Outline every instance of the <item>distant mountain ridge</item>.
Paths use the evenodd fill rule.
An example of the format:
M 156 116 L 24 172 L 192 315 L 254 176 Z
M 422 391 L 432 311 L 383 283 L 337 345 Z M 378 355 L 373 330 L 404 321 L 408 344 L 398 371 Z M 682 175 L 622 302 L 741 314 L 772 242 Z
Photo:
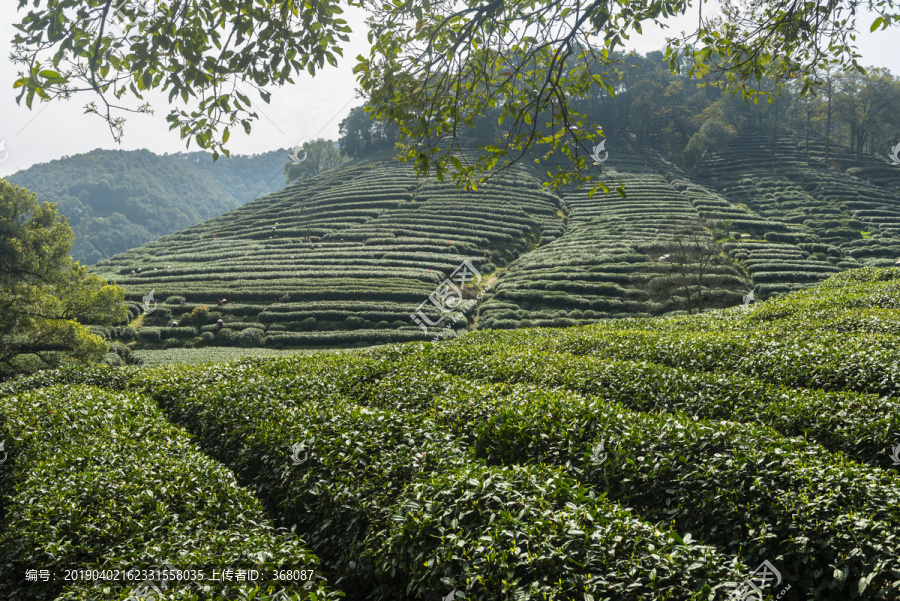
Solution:
M 41 201 L 57 203 L 61 213 L 67 217 L 75 233 L 72 257 L 84 264 L 92 264 L 236 208 L 253 199 L 281 189 L 284 185 L 283 169 L 288 156 L 286 150 L 276 150 L 261 154 L 223 157 L 213 163 L 210 153 L 198 152 L 158 155 L 145 149 L 132 151 L 98 149 L 87 153 L 63 158 L 30 167 L 6 178 L 9 182 L 31 189 Z

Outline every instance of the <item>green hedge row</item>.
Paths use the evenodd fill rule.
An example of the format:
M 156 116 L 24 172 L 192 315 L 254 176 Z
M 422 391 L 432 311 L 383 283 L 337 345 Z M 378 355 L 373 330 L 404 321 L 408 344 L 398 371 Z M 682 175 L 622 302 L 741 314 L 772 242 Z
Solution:
M 698 371 L 740 373 L 764 381 L 791 387 L 814 388 L 835 391 L 848 390 L 895 396 L 900 395 L 900 339 L 886 334 L 848 334 L 820 332 L 814 338 L 805 332 L 760 331 L 736 332 L 666 332 L 643 330 L 610 330 L 605 324 L 581 329 L 544 332 L 529 332 L 529 337 L 516 333 L 519 344 L 547 350 L 600 357 L 653 362 Z M 461 340 L 467 344 L 490 339 L 479 336 Z
M 155 327 L 149 326 L 138 329 L 138 336 L 139 340 L 149 342 L 157 342 L 161 340 L 165 340 L 177 338 L 183 338 L 196 336 L 198 332 L 197 328 L 193 327 Z
M 399 330 L 395 329 L 372 329 L 364 330 L 319 331 L 315 332 L 290 332 L 270 331 L 267 337 L 268 344 L 275 347 L 284 346 L 326 346 L 336 344 L 380 344 L 396 342 L 405 342 L 421 340 L 426 337 L 425 333 L 420 329 Z M 429 338 L 441 333 L 442 328 L 432 328 L 429 332 Z
M 315 357 L 201 369 L 179 367 L 146 372 L 139 383 L 160 402 L 172 419 L 192 432 L 206 451 L 236 470 L 282 524 L 294 526 L 340 577 L 338 582 L 346 592 L 377 598 L 426 598 L 444 595 L 456 587 L 472 600 L 518 599 L 533 594 L 544 599 L 593 599 L 590 595 L 614 590 L 618 599 L 710 599 L 710 584 L 725 581 L 728 575 L 720 555 L 637 521 L 626 511 L 595 495 L 556 468 L 491 468 L 475 462 L 458 441 L 428 417 L 361 407 L 342 399 L 340 391 L 363 393 L 385 368 L 384 362 L 336 357 Z M 303 442 L 301 466 L 294 466 L 289 456 L 292 444 Z
M 0 528 L 0 597 L 9 601 L 54 599 L 70 601 L 122 599 L 129 593 L 131 584 L 108 581 L 81 582 L 64 588 L 61 579 L 66 569 L 115 569 L 148 568 L 166 561 L 176 568 L 252 565 L 265 574 L 275 568 L 317 569 L 318 560 L 297 537 L 271 528 L 260 504 L 248 490 L 238 487 L 231 473 L 198 452 L 187 434 L 167 421 L 152 401 L 137 394 L 123 394 L 81 385 L 58 385 L 0 398 L 0 409 L 8 458 L 0 468 L 4 477 L 3 498 L 4 519 Z M 281 589 L 295 599 L 331 599 L 340 597 L 318 579 L 310 590 L 298 583 L 254 585 L 249 584 L 191 585 L 189 591 L 181 591 L 180 599 L 234 598 L 238 594 L 274 594 Z M 57 581 L 45 584 L 25 582 L 27 568 L 54 571 Z
M 116 367 L 100 364 L 86 366 L 78 364 L 74 364 L 55 369 L 39 371 L 33 374 L 18 377 L 12 380 L 0 383 L 0 398 L 10 395 L 33 390 L 44 387 L 68 384 L 82 384 L 115 390 L 123 390 L 136 372 L 136 368 L 130 367 Z
M 473 443 L 477 455 L 493 465 L 548 464 L 566 466 L 571 474 L 656 522 L 665 522 L 753 565 L 775 558 L 786 582 L 804 592 L 795 599 L 888 599 L 900 594 L 900 570 L 895 569 L 900 543 L 894 534 L 900 526 L 900 481 L 895 474 L 860 465 L 797 438 L 786 438 L 766 428 L 730 422 L 700 421 L 686 416 L 637 413 L 617 403 L 571 393 L 525 386 L 486 387 L 427 368 L 411 356 L 362 398 L 375 406 L 393 406 L 427 415 Z M 601 460 L 591 457 L 596 450 Z
M 531 382 L 542 386 L 561 387 L 619 402 L 635 410 L 686 414 L 705 419 L 722 419 L 768 426 L 787 436 L 802 436 L 834 452 L 841 452 L 858 461 L 885 468 L 892 468 L 891 452 L 900 433 L 900 416 L 895 399 L 868 394 L 825 392 L 818 390 L 790 388 L 758 381 L 740 375 L 696 372 L 645 362 L 622 361 L 529 350 L 512 352 L 500 345 L 459 346 L 443 345 L 422 356 L 422 360 L 452 373 L 499 382 Z
M 382 321 L 409 320 L 409 316 L 412 311 L 410 307 L 391 311 L 377 309 L 377 303 L 373 303 L 369 310 L 349 310 L 331 309 L 325 310 L 305 309 L 289 311 L 270 312 L 268 308 L 259 314 L 259 323 L 275 323 L 291 321 L 301 321 L 311 317 L 317 320 L 332 321 L 343 321 L 350 317 L 357 317 L 375 322 Z
M 420 303 L 434 288 L 423 282 L 417 282 L 415 287 L 411 285 L 376 288 L 365 280 L 356 280 L 348 279 L 343 282 L 332 282 L 326 285 L 320 281 L 316 289 L 298 289 L 298 282 L 290 279 L 272 282 L 242 281 L 239 288 L 229 282 L 220 282 L 215 285 L 191 286 L 192 299 L 203 299 L 210 308 L 218 310 L 214 305 L 216 300 L 224 297 L 231 301 L 258 302 L 278 302 L 287 294 L 295 302 L 316 302 L 346 300 L 357 301 L 362 298 L 368 298 L 374 301 L 382 300 L 392 302 Z M 164 288 L 157 287 L 156 292 L 160 297 L 178 292 L 173 288 Z M 333 283 L 337 288 L 332 288 Z

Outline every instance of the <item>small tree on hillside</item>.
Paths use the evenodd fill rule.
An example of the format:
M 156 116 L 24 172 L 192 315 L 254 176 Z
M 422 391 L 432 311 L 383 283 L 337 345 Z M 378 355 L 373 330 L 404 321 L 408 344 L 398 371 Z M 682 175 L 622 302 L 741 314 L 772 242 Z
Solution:
M 69 256 L 73 241 L 73 232 L 65 220 L 57 215 L 56 205 L 48 203 L 39 204 L 33 193 L 0 179 L 0 377 L 36 368 L 54 366 L 69 360 L 89 361 L 100 359 L 109 350 L 107 344 L 81 324 L 105 325 L 123 321 L 128 317 L 123 290 L 90 273 Z
M 283 172 L 286 178 L 286 184 L 308 178 L 340 165 L 345 161 L 337 144 L 333 141 L 320 138 L 303 144 L 298 159 L 303 159 L 298 163 L 293 161 L 286 163 Z
M 341 121 L 339 128 L 340 136 L 339 140 L 341 152 L 351 158 L 359 158 L 380 150 L 393 149 L 395 144 L 399 139 L 399 129 L 394 125 L 390 125 L 366 112 L 365 106 L 353 107 L 347 118 Z
M 736 284 L 736 273 L 729 266 L 724 252 L 717 240 L 717 236 L 723 233 L 723 223 L 706 220 L 700 220 L 685 223 L 683 228 L 672 238 L 664 254 L 657 258 L 668 273 L 650 281 L 650 291 L 658 297 L 681 302 L 689 314 L 702 312 L 708 305 L 708 297 L 711 291 L 728 289 L 730 284 Z
M 732 125 L 715 118 L 710 118 L 705 121 L 699 130 L 690 138 L 683 155 L 685 163 L 692 173 L 699 175 L 705 174 L 706 169 L 706 161 L 710 153 L 723 151 L 735 136 L 736 130 Z

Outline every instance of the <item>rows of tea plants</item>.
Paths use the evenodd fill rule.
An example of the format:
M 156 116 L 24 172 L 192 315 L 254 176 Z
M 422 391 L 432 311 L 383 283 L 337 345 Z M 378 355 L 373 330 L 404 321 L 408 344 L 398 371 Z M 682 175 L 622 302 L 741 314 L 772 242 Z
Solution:
M 436 344 L 419 342 L 337 353 L 246 359 L 221 365 L 67 369 L 36 375 L 0 387 L 3 434 L 11 451 L 0 485 L 0 505 L 31 544 L 99 549 L 108 543 L 125 557 L 147 562 L 145 550 L 184 546 L 179 529 L 154 530 L 167 544 L 136 536 L 138 526 L 114 530 L 132 542 L 117 545 L 96 521 L 57 536 L 38 511 L 7 509 L 27 500 L 65 515 L 76 513 L 68 499 L 107 495 L 100 511 L 137 521 L 179 514 L 183 523 L 228 531 L 241 511 L 257 524 L 259 548 L 296 544 L 323 575 L 321 595 L 343 593 L 347 599 L 425 601 L 442 598 L 492 600 L 723 599 L 765 561 L 779 571 L 779 586 L 763 586 L 763 600 L 894 599 L 899 593 L 900 477 L 891 453 L 900 443 L 900 340 L 886 327 L 876 334 L 851 317 L 882 310 L 881 318 L 900 326 L 900 268 L 868 268 L 841 273 L 821 285 L 780 299 L 693 316 L 621 319 L 578 328 L 486 330 Z M 186 499 L 179 498 L 183 462 L 205 466 L 197 482 Z M 147 471 L 141 485 L 162 491 L 147 500 L 131 493 L 133 463 Z M 120 471 L 81 471 L 95 454 Z M 235 506 L 216 520 L 206 515 L 221 503 Z M 4 552 L 23 555 L 23 545 L 10 538 Z M 218 492 L 231 471 L 230 496 Z M 202 494 L 216 502 L 199 505 Z
M 796 174 L 791 178 L 788 171 L 783 169 L 766 177 L 755 173 L 753 177 L 743 177 L 736 182 L 723 187 L 723 194 L 735 202 L 745 203 L 756 212 L 765 217 L 795 225 L 784 237 L 796 243 L 820 242 L 838 246 L 847 241 L 861 238 L 865 226 L 831 200 L 817 198 L 813 193 L 819 189 L 824 189 L 824 182 L 813 181 L 803 186 L 792 180 L 798 179 Z M 802 173 L 798 168 L 795 173 Z
M 501 342 L 470 347 L 442 347 L 427 357 L 432 364 L 451 373 L 488 379 L 495 382 L 526 382 L 548 387 L 564 387 L 584 394 L 598 394 L 637 410 L 679 412 L 705 419 L 721 419 L 766 425 L 787 436 L 802 436 L 832 451 L 839 451 L 860 462 L 887 467 L 891 466 L 890 450 L 900 426 L 896 400 L 879 395 L 853 392 L 828 392 L 767 383 L 742 375 L 701 372 L 644 361 L 632 361 L 519 348 L 513 351 Z
M 900 254 L 900 203 L 896 192 L 900 184 L 900 174 L 889 166 L 881 166 L 881 170 L 871 169 L 867 172 L 860 168 L 850 168 L 843 174 L 833 173 L 815 174 L 805 171 L 806 183 L 818 182 L 818 187 L 813 188 L 812 193 L 814 197 L 834 203 L 861 224 L 853 223 L 855 228 L 867 231 L 862 237 L 846 242 L 841 245 L 848 255 L 867 264 L 882 265 L 893 263 Z M 879 171 L 889 172 L 880 177 Z
M 275 530 L 258 500 L 249 490 L 239 487 L 232 473 L 200 452 L 186 432 L 167 421 L 155 403 L 145 396 L 80 384 L 41 386 L 50 382 L 34 378 L 12 394 L 0 396 L 0 410 L 4 455 L 0 470 L 0 596 L 7 600 L 101 600 L 130 598 L 149 591 L 145 578 L 164 591 L 175 585 L 179 570 L 193 573 L 190 584 L 182 587 L 168 599 L 334 599 L 340 597 L 323 580 L 318 559 L 294 534 Z M 265 581 L 212 583 L 213 569 L 254 569 L 266 575 Z M 269 577 L 272 571 L 299 569 L 320 576 L 280 583 Z M 103 374 L 83 372 L 48 379 L 103 379 Z M 28 570 L 46 571 L 47 580 L 28 581 Z M 144 570 L 175 570 L 158 577 Z M 197 569 L 206 569 L 203 581 L 197 577 Z M 115 378 L 106 378 L 106 383 L 115 386 Z
M 782 235 L 778 241 L 818 247 L 809 250 L 845 269 L 861 265 L 891 265 L 900 253 L 900 202 L 897 197 L 900 175 L 888 162 L 866 158 L 857 160 L 837 145 L 832 149 L 830 163 L 839 170 L 824 168 L 822 140 L 813 140 L 808 165 L 805 154 L 786 138 L 779 138 L 774 165 L 770 148 L 761 139 L 743 135 L 730 149 L 714 159 L 709 179 L 729 201 L 745 204 L 764 217 L 791 225 L 790 239 Z M 773 237 L 779 238 L 774 231 L 767 229 Z
M 671 253 L 681 231 L 700 216 L 689 200 L 652 167 L 639 165 L 634 160 L 627 171 L 609 170 L 608 180 L 625 186 L 625 196 L 597 194 L 591 198 L 586 190 L 569 192 L 563 196 L 568 218 L 566 235 L 514 262 L 482 309 L 479 326 L 489 328 L 579 325 L 610 317 L 651 315 L 680 307 L 676 301 L 659 298 L 651 292 L 651 282 L 659 281 L 673 272 L 674 267 L 663 258 Z M 711 268 L 708 275 L 722 280 L 715 307 L 737 304 L 746 285 L 741 273 L 728 264 Z M 700 238 L 709 238 L 709 233 L 699 232 Z
M 617 402 L 531 386 L 501 385 L 490 389 L 426 366 L 428 352 L 404 356 L 395 373 L 386 375 L 364 401 L 380 407 L 398 405 L 405 410 L 432 414 L 460 436 L 471 440 L 477 455 L 492 464 L 552 464 L 565 466 L 568 472 L 657 523 L 670 523 L 725 552 L 735 553 L 752 564 L 777 556 L 784 574 L 809 595 L 795 598 L 828 598 L 846 587 L 848 575 L 865 583 L 856 586 L 859 595 L 873 579 L 883 595 L 889 583 L 896 591 L 900 574 L 889 575 L 897 545 L 893 535 L 900 513 L 882 502 L 883 498 L 898 499 L 900 481 L 890 472 L 862 465 L 800 439 L 784 437 L 769 429 L 726 421 L 709 421 L 678 414 L 656 415 L 632 411 Z M 487 414 L 482 408 L 486 403 L 495 408 Z M 814 565 L 826 566 L 823 576 Z
M 137 304 L 150 292 L 166 305 L 144 318 L 141 325 L 160 328 L 137 337 L 145 345 L 243 345 L 249 337 L 254 345 L 278 346 L 386 343 L 425 337 L 409 316 L 464 259 L 486 274 L 535 246 L 555 239 L 563 233 L 557 197 L 541 190 L 539 180 L 521 170 L 471 192 L 458 191 L 449 183 L 416 180 L 411 166 L 394 162 L 385 157 L 355 162 L 257 200 L 231 212 L 98 264 L 97 271 L 127 289 L 129 298 Z M 246 329 L 263 329 L 262 343 L 257 336 L 242 336 Z M 468 320 L 456 320 L 455 329 L 465 328 Z M 202 319 L 191 313 L 199 307 L 204 311 Z M 429 306 L 432 319 L 437 319 L 438 309 Z
M 364 398 L 394 372 L 392 364 L 379 360 L 330 356 L 249 363 L 222 368 L 160 368 L 136 379 L 135 385 L 158 400 L 171 419 L 192 432 L 204 450 L 233 469 L 243 483 L 253 489 L 279 524 L 296 530 L 320 557 L 336 584 L 351 598 L 391 598 L 430 599 L 457 590 L 467 599 L 578 599 L 707 598 L 745 566 L 707 546 L 689 542 L 670 526 L 652 526 L 577 480 L 574 473 L 554 466 L 496 465 L 480 460 L 470 442 L 427 413 L 367 403 Z M 483 416 L 497 411 L 497 405 L 484 397 Z M 289 456 L 293 446 L 302 457 L 298 466 Z
M 179 364 L 220 363 L 237 360 L 247 357 L 274 357 L 288 355 L 304 354 L 319 351 L 302 349 L 280 350 L 282 349 L 219 347 L 212 346 L 201 348 L 186 348 L 162 350 L 156 349 L 150 349 L 135 351 L 134 355 L 140 360 L 142 365 L 149 366 L 164 364 Z
M 670 179 L 674 188 L 680 191 L 690 202 L 700 217 L 707 220 L 728 222 L 729 232 L 750 238 L 756 235 L 761 238 L 759 232 L 776 231 L 783 231 L 787 227 L 780 222 L 767 220 L 752 211 L 745 205 L 735 204 L 730 202 L 709 188 L 689 180 L 675 173 Z
M 813 284 L 824 280 L 843 269 L 828 261 L 821 259 L 802 249 L 797 244 L 770 242 L 760 240 L 723 243 L 723 249 L 740 262 L 751 278 L 762 299 L 775 292 L 783 293 L 806 288 Z
M 727 149 L 716 153 L 707 160 L 706 172 L 713 178 L 727 176 L 736 172 L 748 172 L 752 170 L 775 169 L 782 167 L 807 167 L 807 158 L 805 144 L 799 145 L 788 136 L 778 135 L 774 149 L 771 138 L 754 133 L 742 133 Z M 830 150 L 830 160 L 836 163 L 855 166 L 858 164 L 848 149 L 832 142 Z M 825 152 L 823 140 L 812 136 L 810 142 L 809 162 L 814 165 L 822 165 Z

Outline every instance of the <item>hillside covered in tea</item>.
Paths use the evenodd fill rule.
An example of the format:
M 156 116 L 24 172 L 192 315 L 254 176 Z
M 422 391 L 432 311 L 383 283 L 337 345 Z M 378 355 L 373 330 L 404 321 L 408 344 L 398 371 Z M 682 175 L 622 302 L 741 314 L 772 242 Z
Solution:
M 611 320 L 588 327 L 478 331 L 451 341 L 383 346 L 377 349 L 206 365 L 145 368 L 100 366 L 42 372 L 0 386 L 0 433 L 8 456 L 0 468 L 0 500 L 5 515 L 0 532 L 0 596 L 11 599 L 124 599 L 136 586 L 118 581 L 25 583 L 26 566 L 37 565 L 56 574 L 67 568 L 234 566 L 262 570 L 264 580 L 254 583 L 168 583 L 166 598 L 219 599 L 232 597 L 318 599 L 430 601 L 450 594 L 473 601 L 647 599 L 710 601 L 725 598 L 765 567 L 762 598 L 787 600 L 893 599 L 900 591 L 897 532 L 900 527 L 900 482 L 896 470 L 899 437 L 900 268 L 852 269 L 782 299 L 696 315 Z
M 705 173 L 691 174 L 653 151 L 639 150 L 633 133 L 610 134 L 609 159 L 603 164 L 602 179 L 624 193 L 592 196 L 579 189 L 545 190 L 541 173 L 548 165 L 522 164 L 470 192 L 433 179 L 416 179 L 411 166 L 392 161 L 390 151 L 367 156 L 96 265 L 97 273 L 125 287 L 136 304 L 152 291 L 159 307 L 134 325 L 141 346 L 245 345 L 275 347 L 331 347 L 426 339 L 472 329 L 583 325 L 607 318 L 652 316 L 670 312 L 694 312 L 739 304 L 752 289 L 757 300 L 802 289 L 843 270 L 868 265 L 892 265 L 900 253 L 900 172 L 886 161 L 843 157 L 842 172 L 814 160 L 808 165 L 796 146 L 783 139 L 773 165 L 770 149 L 751 135 L 737 139 L 727 152 L 712 155 Z M 463 292 L 468 304 L 454 314 L 453 331 L 438 326 L 425 331 L 410 318 L 421 305 L 434 323 L 442 314 L 427 298 L 464 260 L 477 269 L 482 279 Z

